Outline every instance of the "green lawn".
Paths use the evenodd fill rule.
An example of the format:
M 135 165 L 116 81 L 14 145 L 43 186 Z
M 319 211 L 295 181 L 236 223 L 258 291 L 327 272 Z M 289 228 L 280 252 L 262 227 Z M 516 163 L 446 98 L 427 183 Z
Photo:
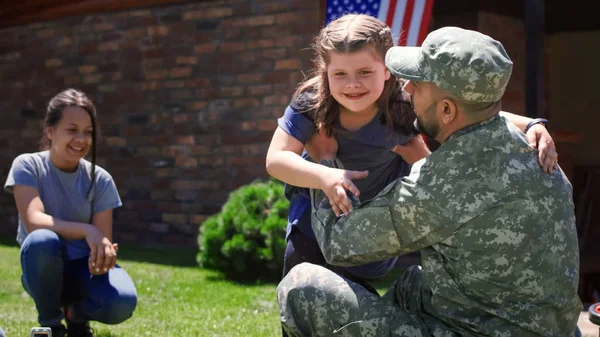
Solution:
M 132 318 L 120 325 L 109 326 L 98 323 L 91 323 L 99 337 L 132 336 L 222 336 L 280 336 L 277 304 L 275 294 L 276 284 L 241 284 L 225 280 L 219 273 L 200 269 L 194 266 L 195 252 L 188 250 L 156 249 L 144 248 L 128 249 L 122 246 L 120 250 L 120 265 L 127 270 L 137 286 L 138 296 L 138 306 Z M 11 244 L 0 245 L 0 325 L 5 331 L 8 337 L 28 336 L 31 327 L 37 326 L 37 314 L 32 299 L 23 291 L 20 280 L 19 248 Z M 378 289 L 382 293 L 394 275 L 376 284 Z

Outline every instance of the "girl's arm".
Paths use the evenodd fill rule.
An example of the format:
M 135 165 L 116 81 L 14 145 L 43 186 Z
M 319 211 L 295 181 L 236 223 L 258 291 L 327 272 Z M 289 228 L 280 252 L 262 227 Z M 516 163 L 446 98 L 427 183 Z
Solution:
M 538 149 L 538 162 L 545 172 L 550 174 L 557 167 L 558 159 L 558 155 L 555 144 L 551 136 L 545 126 L 537 124 L 527 129 L 526 137 L 528 142 L 531 147 Z M 532 119 L 530 118 L 510 113 L 502 110 L 499 115 L 503 116 L 516 126 L 522 131 L 525 132 L 525 128 Z
M 266 162 L 267 172 L 272 176 L 290 185 L 315 189 L 321 189 L 327 196 L 334 212 L 338 217 L 341 213 L 348 214 L 352 209 L 352 204 L 346 193 L 346 189 L 358 197 L 360 192 L 351 180 L 364 178 L 369 175 L 367 171 L 350 171 L 341 169 L 331 168 L 304 160 L 300 155 L 305 147 L 302 143 L 278 127 L 275 132 L 267 153 Z M 337 141 L 332 137 L 328 137 L 321 132 L 312 135 L 306 147 L 311 149 L 310 154 L 312 159 L 317 162 L 334 157 L 337 150 Z
M 14 185 L 13 190 L 14 198 L 16 203 L 17 209 L 26 229 L 29 233 L 37 229 L 48 229 L 53 231 L 65 239 L 85 239 L 92 226 L 88 224 L 82 223 L 65 221 L 51 216 L 45 213 L 44 206 L 40 198 L 38 190 L 34 187 L 23 185 Z
M 305 145 L 284 131 L 278 126 L 274 134 L 269 147 L 266 158 L 266 170 L 272 176 L 284 182 L 294 186 L 316 189 L 321 189 L 321 177 L 328 168 L 324 166 L 305 160 L 300 156 Z

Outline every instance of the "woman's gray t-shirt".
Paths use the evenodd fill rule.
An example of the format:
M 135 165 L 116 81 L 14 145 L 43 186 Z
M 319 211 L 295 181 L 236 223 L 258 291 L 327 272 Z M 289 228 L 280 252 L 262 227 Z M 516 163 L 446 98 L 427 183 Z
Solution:
M 30 186 L 37 189 L 45 209 L 45 213 L 58 219 L 65 221 L 85 223 L 90 223 L 91 208 L 93 200 L 94 213 L 116 208 L 122 205 L 116 186 L 111 175 L 97 164 L 95 170 L 95 185 L 87 199 L 86 195 L 91 183 L 91 163 L 84 159 L 80 159 L 78 169 L 73 172 L 64 172 L 57 168 L 50 160 L 48 151 L 23 154 L 14 159 L 5 184 L 5 189 L 12 194 L 14 185 Z M 67 258 L 71 260 L 89 256 L 89 247 L 85 239 L 79 240 L 67 240 L 66 245 Z M 19 214 L 17 240 L 21 245 L 28 234 Z

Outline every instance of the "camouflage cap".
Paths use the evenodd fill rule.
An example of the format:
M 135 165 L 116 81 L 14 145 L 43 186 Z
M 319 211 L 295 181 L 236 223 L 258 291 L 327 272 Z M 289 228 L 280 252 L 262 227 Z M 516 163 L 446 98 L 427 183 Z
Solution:
M 484 34 L 475 31 L 462 29 L 457 27 L 445 27 L 429 33 L 421 47 L 393 47 L 386 53 L 385 62 L 391 73 L 398 77 L 409 80 L 431 82 L 450 94 L 469 102 L 492 102 L 499 101 L 503 95 L 511 75 L 513 64 L 501 43 Z

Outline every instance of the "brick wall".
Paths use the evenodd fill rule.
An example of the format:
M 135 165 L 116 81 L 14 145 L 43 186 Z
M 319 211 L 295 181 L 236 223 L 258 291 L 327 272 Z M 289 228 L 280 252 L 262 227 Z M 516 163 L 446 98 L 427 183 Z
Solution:
M 311 55 L 307 48 L 319 30 L 319 0 L 219 0 L 75 17 L 0 30 L 0 111 L 2 118 L 0 129 L 0 180 L 4 183 L 12 160 L 20 153 L 36 151 L 46 105 L 50 98 L 64 88 L 75 87 L 89 94 L 96 104 L 104 138 L 99 147 L 99 164 L 113 174 L 124 204 L 115 214 L 115 239 L 121 242 L 137 242 L 151 244 L 195 245 L 198 227 L 207 216 L 218 211 L 230 191 L 259 177 L 265 177 L 264 160 L 267 146 L 276 124 L 304 70 L 309 68 Z M 16 213 L 12 196 L 0 193 L 0 235 L 13 235 L 16 231 Z

